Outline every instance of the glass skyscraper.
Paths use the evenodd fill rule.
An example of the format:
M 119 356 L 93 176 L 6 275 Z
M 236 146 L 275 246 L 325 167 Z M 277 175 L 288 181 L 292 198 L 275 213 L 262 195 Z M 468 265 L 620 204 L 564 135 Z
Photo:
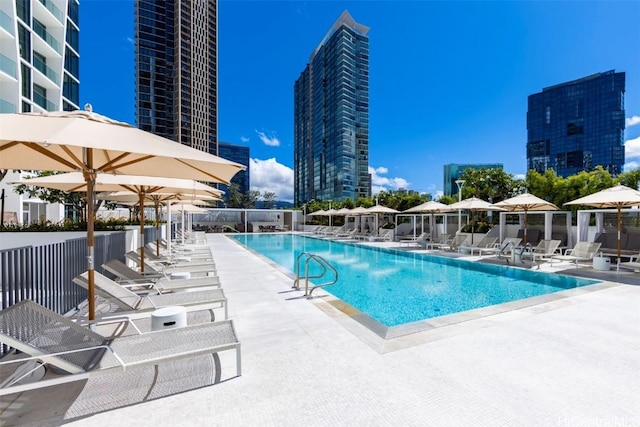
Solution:
M 217 154 L 217 0 L 135 0 L 136 77 L 136 120 L 139 128 L 206 152 Z
M 600 165 L 614 175 L 621 173 L 625 160 L 624 144 L 625 112 L 624 107 L 625 73 L 612 70 L 565 83 L 545 88 L 540 92 L 528 97 L 527 127 L 528 131 L 527 146 L 527 168 L 542 173 L 548 169 L 554 169 L 559 176 L 566 177 L 584 171 L 589 171 Z
M 238 185 L 238 188 L 241 193 L 247 193 L 250 188 L 250 148 L 247 146 L 242 146 L 228 143 L 218 142 L 218 155 L 223 158 L 243 165 L 247 168 L 239 172 L 232 178 L 231 183 Z M 228 192 L 228 185 L 219 184 L 218 188 L 226 193 Z M 228 198 L 228 193 L 224 195 Z
M 11 113 L 37 111 L 79 110 L 79 4 L 77 0 L 1 0 L 0 5 L 0 113 Z
M 355 22 L 346 10 L 335 23 L 312 54 L 308 64 L 295 83 L 294 90 L 294 203 L 298 206 L 310 200 L 344 200 L 370 196 L 370 176 L 368 172 L 369 118 L 369 40 L 367 35 L 369 28 Z

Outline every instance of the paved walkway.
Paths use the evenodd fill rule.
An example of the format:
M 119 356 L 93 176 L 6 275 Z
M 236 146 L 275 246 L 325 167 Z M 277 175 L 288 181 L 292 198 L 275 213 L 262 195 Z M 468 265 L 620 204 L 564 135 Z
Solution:
M 273 426 L 329 425 L 426 426 L 640 426 L 640 286 L 611 284 L 532 307 L 525 307 L 428 331 L 418 340 L 392 348 L 383 346 L 375 335 L 323 300 L 290 299 L 292 279 L 223 235 L 207 235 L 242 345 L 243 375 L 215 385 L 70 421 L 70 425 L 95 427 L 121 425 L 158 426 L 170 425 Z M 68 423 L 73 407 L 44 412 L 20 418 L 16 409 L 2 425 Z M 226 377 L 235 373 L 232 359 L 222 359 Z M 99 389 L 102 393 L 119 393 L 118 387 Z

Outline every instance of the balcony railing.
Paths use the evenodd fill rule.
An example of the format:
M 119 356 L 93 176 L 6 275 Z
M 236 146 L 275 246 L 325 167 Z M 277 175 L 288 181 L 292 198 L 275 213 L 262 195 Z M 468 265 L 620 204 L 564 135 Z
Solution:
M 60 42 L 51 35 L 41 23 L 34 19 L 33 22 L 33 31 L 37 34 L 58 53 L 62 54 L 61 46 Z
M 1 54 L 0 55 L 0 71 L 1 71 L 10 76 L 14 78 L 16 78 L 16 62 L 7 57 Z
M 59 86 L 60 84 L 59 78 L 59 74 L 57 73 L 43 61 L 39 58 L 34 55 L 33 60 L 33 64 L 35 68 L 41 72 L 54 83 Z
M 40 0 L 40 3 L 44 5 L 46 9 L 50 11 L 59 22 L 64 24 L 64 15 L 60 9 L 50 0 Z
M 34 91 L 33 96 L 33 101 L 38 105 L 47 111 L 55 111 L 59 108 L 57 108 L 55 103 L 47 99 L 46 96 Z
M 0 12 L 0 27 L 6 30 L 9 34 L 13 34 L 13 21 L 8 15 L 1 11 Z
M 0 99 L 0 113 L 16 113 L 17 111 L 17 107 L 13 104 L 9 102 L 2 99 Z

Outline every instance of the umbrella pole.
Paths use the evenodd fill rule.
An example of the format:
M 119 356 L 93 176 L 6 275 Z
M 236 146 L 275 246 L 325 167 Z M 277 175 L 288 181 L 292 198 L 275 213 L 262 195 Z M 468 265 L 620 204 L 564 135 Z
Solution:
M 145 251 L 144 244 L 145 246 L 144 237 L 144 200 L 145 196 L 144 192 L 140 192 L 139 195 L 140 217 L 139 215 L 140 223 L 140 245 L 141 267 L 141 273 L 144 274 L 144 265 Z
M 618 254 L 617 260 L 618 266 L 620 265 L 621 251 L 621 206 L 619 203 L 617 206 L 617 256 Z
M 526 246 L 527 242 L 527 226 L 528 222 L 527 215 L 527 211 L 525 208 L 524 213 L 524 231 L 523 235 L 524 237 L 523 242 L 523 246 Z
M 471 244 L 473 247 L 474 233 L 475 224 L 474 219 L 474 213 L 475 212 L 471 211 L 471 221 L 472 227 L 471 240 Z
M 95 319 L 95 293 L 94 286 L 95 282 L 94 265 L 94 217 L 93 213 L 94 207 L 94 193 L 96 173 L 93 169 L 93 152 L 91 148 L 84 148 L 83 151 L 86 169 L 85 174 L 85 179 L 87 186 L 87 263 L 88 285 L 88 317 L 90 321 Z
M 155 217 L 156 239 L 156 254 L 159 258 L 160 254 L 160 239 L 159 226 L 160 222 L 159 219 L 159 200 L 156 199 L 154 205 L 155 203 Z

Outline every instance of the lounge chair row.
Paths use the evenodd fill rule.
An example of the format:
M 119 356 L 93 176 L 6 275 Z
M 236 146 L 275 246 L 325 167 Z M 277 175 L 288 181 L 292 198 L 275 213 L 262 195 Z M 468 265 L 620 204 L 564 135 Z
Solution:
M 114 260 L 104 264 L 104 269 L 117 276 L 119 283 L 95 271 L 95 286 L 96 294 L 118 309 L 114 312 L 103 313 L 97 321 L 88 322 L 100 328 L 111 322 L 120 326 L 107 336 L 99 334 L 81 317 L 72 318 L 60 315 L 27 299 L 0 312 L 0 341 L 24 354 L 0 361 L 0 369 L 3 373 L 0 385 L 0 396 L 43 387 L 86 379 L 92 376 L 148 365 L 157 366 L 165 362 L 235 349 L 236 356 L 237 376 L 241 375 L 240 345 L 232 320 L 228 320 L 227 301 L 216 274 L 185 280 L 169 280 L 164 273 L 151 277 L 140 273 L 120 261 Z M 210 313 L 209 321 L 198 316 L 199 323 L 173 329 L 149 330 L 151 314 L 158 308 L 181 305 L 190 313 Z M 43 380 L 35 382 L 28 380 L 37 371 L 48 365 L 54 366 L 69 375 L 48 375 Z M 75 284 L 87 287 L 87 272 L 74 279 Z M 224 308 L 224 320 L 214 320 L 214 309 Z M 206 271 L 215 273 L 215 264 Z

